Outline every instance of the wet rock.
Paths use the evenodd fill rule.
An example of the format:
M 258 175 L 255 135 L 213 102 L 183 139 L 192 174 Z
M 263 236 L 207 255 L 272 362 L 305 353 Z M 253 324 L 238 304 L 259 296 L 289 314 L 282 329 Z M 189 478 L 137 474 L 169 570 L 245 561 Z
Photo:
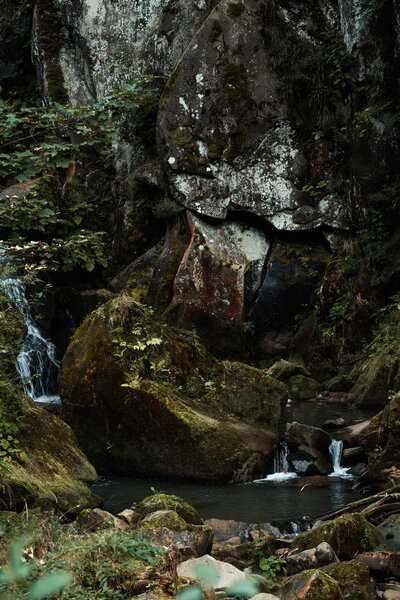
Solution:
M 356 597 L 359 600 L 375 600 L 376 596 L 375 582 L 370 576 L 369 568 L 364 564 L 360 564 L 359 560 L 354 560 L 346 562 L 341 562 L 337 564 L 333 564 L 323 568 L 323 571 L 338 582 L 341 591 L 345 600 L 351 600 Z
M 267 593 L 261 593 L 259 594 L 254 595 L 256 596 L 252 596 L 252 600 L 279 600 L 277 597 L 277 596 Z
M 332 470 L 332 466 L 326 455 L 314 448 L 302 445 L 301 445 L 295 450 L 290 452 L 288 458 L 295 468 L 295 471 L 309 476 L 316 475 L 328 475 Z
M 136 512 L 140 515 L 142 519 L 148 515 L 157 511 L 170 510 L 175 512 L 188 523 L 196 525 L 200 525 L 204 524 L 203 521 L 197 511 L 190 505 L 182 499 L 162 493 L 157 493 L 142 500 L 136 507 Z
M 343 451 L 343 458 L 346 464 L 354 464 L 358 463 L 361 459 L 365 457 L 365 454 L 361 446 L 357 446 L 355 447 L 345 448 Z
M 288 575 L 292 575 L 308 569 L 316 569 L 331 563 L 340 562 L 331 546 L 327 542 L 323 542 L 315 548 L 303 551 L 298 554 L 287 556 L 285 568 Z
M 331 442 L 331 437 L 326 432 L 319 428 L 299 423 L 295 421 L 286 425 L 286 440 L 289 445 L 310 447 L 327 455 L 328 453 Z
M 339 429 L 345 426 L 345 420 L 342 418 L 338 418 L 334 419 L 330 419 L 324 422 L 321 428 L 327 431 L 330 431 Z
M 337 600 L 345 600 L 338 583 L 330 576 L 320 570 L 307 570 L 292 577 L 278 592 L 278 597 L 282 600 L 291 600 L 294 598 L 300 598 L 306 600 Z
M 104 305 L 85 320 L 76 333 L 64 357 L 60 382 L 60 391 L 63 402 L 63 416 L 73 427 L 84 450 L 94 462 L 127 474 L 138 473 L 212 480 L 229 480 L 254 452 L 260 452 L 267 458 L 273 448 L 276 437 L 281 407 L 287 396 L 286 386 L 259 370 L 237 362 L 217 361 L 207 352 L 197 336 L 191 332 L 177 330 L 158 320 L 151 312 L 124 295 Z M 171 439 L 179 440 L 179 444 L 171 445 Z
M 373 576 L 381 578 L 384 577 L 400 577 L 400 552 L 381 550 L 369 552 L 364 552 L 357 555 L 355 559 L 368 566 Z
M 292 544 L 292 548 L 298 548 L 302 550 L 309 548 L 313 548 L 323 541 L 327 542 L 334 550 L 338 557 L 342 560 L 351 559 L 359 552 L 374 548 L 382 542 L 382 534 L 378 528 L 368 522 L 363 515 L 355 513 L 353 514 L 346 514 L 315 528 L 310 531 L 302 533 L 296 537 Z

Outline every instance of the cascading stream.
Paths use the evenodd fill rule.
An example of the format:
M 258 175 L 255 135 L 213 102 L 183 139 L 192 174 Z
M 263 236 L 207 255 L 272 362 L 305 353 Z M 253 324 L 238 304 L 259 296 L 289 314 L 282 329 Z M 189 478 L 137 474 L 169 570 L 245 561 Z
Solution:
M 341 461 L 343 450 L 343 442 L 338 440 L 333 439 L 329 448 L 329 453 L 331 457 L 332 461 L 333 472 L 328 476 L 344 478 L 350 479 L 354 476 L 348 473 L 349 469 L 341 466 Z
M 298 477 L 296 473 L 291 471 L 291 468 L 287 458 L 289 451 L 287 444 L 284 442 L 280 442 L 274 454 L 274 473 L 267 475 L 265 478 L 254 480 L 254 483 L 261 483 L 270 481 L 275 482 L 280 482 L 289 479 Z
M 27 333 L 20 352 L 17 358 L 16 369 L 21 378 L 25 393 L 35 401 L 46 403 L 60 403 L 60 398 L 57 392 L 57 374 L 60 364 L 56 355 L 56 349 L 53 343 L 45 338 L 32 315 L 26 295 L 25 287 L 17 278 L 3 277 L 0 280 L 0 287 L 23 315 L 27 329 Z M 0 264 L 7 264 L 4 252 L 0 248 Z

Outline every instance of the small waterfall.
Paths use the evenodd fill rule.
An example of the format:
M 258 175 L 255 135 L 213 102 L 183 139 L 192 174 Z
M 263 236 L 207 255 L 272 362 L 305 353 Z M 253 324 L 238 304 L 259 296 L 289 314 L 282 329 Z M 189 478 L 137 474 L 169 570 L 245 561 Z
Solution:
M 1 277 L 0 286 L 10 299 L 24 316 L 27 329 L 27 333 L 20 352 L 17 358 L 16 369 L 21 378 L 25 393 L 35 401 L 46 403 L 60 403 L 60 398 L 57 392 L 57 374 L 60 364 L 56 355 L 56 349 L 53 343 L 45 338 L 32 315 L 26 295 L 25 288 L 18 279 L 9 277 Z M 0 266 L 6 264 L 4 253 L 0 250 Z
M 352 475 L 348 474 L 349 468 L 341 467 L 341 461 L 343 450 L 343 442 L 333 439 L 329 448 L 329 453 L 332 460 L 333 472 L 328 476 L 332 476 L 344 478 L 352 478 Z
M 280 442 L 277 448 L 274 453 L 274 473 L 267 475 L 265 478 L 256 480 L 252 483 L 261 483 L 269 481 L 276 482 L 280 482 L 289 479 L 298 477 L 296 473 L 291 471 L 290 465 L 287 458 L 289 452 L 287 444 L 284 442 Z

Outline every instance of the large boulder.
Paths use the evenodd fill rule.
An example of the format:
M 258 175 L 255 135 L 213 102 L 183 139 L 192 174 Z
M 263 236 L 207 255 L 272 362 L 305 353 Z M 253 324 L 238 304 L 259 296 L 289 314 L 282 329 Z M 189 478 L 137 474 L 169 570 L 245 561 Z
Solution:
M 69 426 L 56 416 L 39 407 L 28 397 L 22 399 L 22 409 L 18 424 L 18 440 L 22 454 L 20 458 L 13 458 L 9 463 L 1 459 L 0 479 L 1 483 L 0 503 L 4 507 L 23 508 L 26 502 L 30 505 L 77 513 L 84 507 L 96 507 L 101 503 L 101 499 L 90 491 L 89 485 L 97 481 L 97 473 L 78 446 L 75 436 Z
M 95 464 L 125 473 L 181 477 L 195 479 L 227 480 L 256 451 L 266 456 L 272 451 L 277 432 L 281 407 L 287 397 L 286 386 L 257 369 L 239 363 L 215 360 L 205 349 L 193 333 L 175 329 L 157 320 L 151 312 L 125 295 L 104 305 L 85 320 L 74 336 L 64 358 L 60 380 L 60 392 L 63 402 L 63 416 L 75 431 L 83 449 Z
M 279 591 L 278 595 L 281 600 L 291 600 L 295 598 L 301 600 L 332 600 L 345 600 L 338 583 L 330 576 L 320 570 L 307 570 L 293 576 Z
M 319 428 L 304 424 L 295 421 L 286 425 L 286 440 L 289 445 L 297 446 L 301 446 L 301 445 L 312 448 L 326 455 L 328 454 L 329 448 L 332 440 L 328 433 Z
M 370 552 L 364 552 L 357 555 L 356 559 L 362 563 L 368 566 L 373 575 L 379 578 L 388 577 L 394 577 L 398 579 L 400 576 L 400 552 L 381 550 Z
M 400 359 L 397 346 L 390 345 L 384 347 L 369 359 L 363 362 L 361 372 L 356 381 L 355 385 L 351 388 L 349 398 L 350 400 L 360 406 L 370 406 L 379 408 L 383 408 L 387 402 L 388 390 L 392 388 L 396 390 L 400 388 Z
M 287 556 L 285 568 L 288 575 L 292 575 L 308 569 L 315 569 L 333 563 L 340 562 L 332 548 L 327 542 L 323 542 L 316 547 L 316 548 L 305 550 L 297 554 Z
M 374 580 L 370 576 L 370 572 L 368 566 L 359 562 L 358 560 L 352 560 L 329 565 L 323 568 L 324 572 L 338 582 L 341 591 L 345 600 L 351 600 L 356 597 L 359 600 L 376 600 L 376 592 Z
M 353 514 L 346 514 L 301 534 L 294 539 L 292 543 L 292 547 L 302 550 L 313 548 L 324 541 L 331 545 L 337 555 L 340 559 L 351 560 L 359 551 L 366 551 L 374 548 L 382 542 L 382 534 L 378 528 L 368 522 L 364 516 L 357 513 Z
M 385 407 L 383 411 L 371 419 L 368 426 L 362 432 L 360 436 L 361 444 L 368 457 L 368 473 L 369 477 L 375 484 L 384 489 L 393 485 L 392 481 L 392 477 L 399 465 L 400 457 L 400 393 Z

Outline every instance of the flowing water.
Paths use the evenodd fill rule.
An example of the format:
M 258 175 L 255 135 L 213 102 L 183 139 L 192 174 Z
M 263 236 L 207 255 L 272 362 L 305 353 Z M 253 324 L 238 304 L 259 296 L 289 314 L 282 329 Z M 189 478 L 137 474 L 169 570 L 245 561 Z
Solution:
M 277 483 L 286 481 L 297 477 L 297 473 L 291 469 L 291 467 L 287 459 L 289 452 L 288 445 L 284 442 L 280 442 L 274 454 L 274 460 L 273 464 L 274 472 L 265 476 L 265 478 L 260 479 L 256 479 L 253 483 L 275 482 Z
M 333 439 L 329 448 L 329 452 L 332 460 L 333 472 L 329 475 L 338 477 L 343 478 L 353 479 L 352 475 L 348 473 L 349 469 L 341 466 L 341 461 L 343 450 L 343 442 Z
M 24 392 L 37 402 L 48 403 L 60 403 L 60 398 L 57 392 L 57 376 L 60 364 L 57 358 L 56 349 L 53 343 L 45 338 L 34 318 L 26 296 L 25 286 L 16 278 L 5 276 L 0 279 L 0 286 L 24 317 L 27 330 L 26 336 L 16 362 L 16 369 L 20 376 L 23 384 Z M 0 253 L 0 266 L 6 264 L 5 255 Z

